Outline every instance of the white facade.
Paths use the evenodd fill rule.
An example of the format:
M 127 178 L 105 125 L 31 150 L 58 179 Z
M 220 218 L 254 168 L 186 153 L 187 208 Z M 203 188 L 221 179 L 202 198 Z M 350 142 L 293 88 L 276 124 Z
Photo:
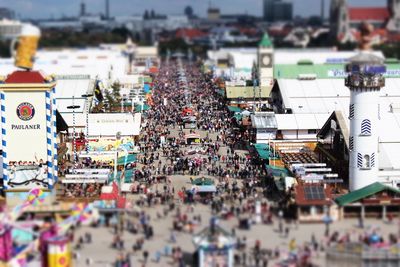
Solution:
M 349 170 L 350 191 L 351 189 L 353 191 L 364 187 L 374 182 L 379 181 L 378 172 L 378 152 L 380 115 L 379 106 L 379 89 L 351 89 L 350 104 L 349 110 L 350 126 L 349 147 L 350 145 Z
M 350 91 L 349 117 L 350 123 L 349 148 L 349 183 L 351 191 L 357 190 L 376 182 L 381 182 L 379 178 L 379 143 L 381 111 L 380 110 L 380 94 L 381 88 L 385 86 L 385 79 L 382 77 L 386 70 L 383 59 L 367 53 L 362 53 L 350 59 L 350 63 L 345 67 L 350 72 L 345 81 L 345 85 L 349 87 Z M 382 131 L 391 130 L 389 128 Z
M 273 82 L 273 52 L 273 48 L 271 47 L 259 47 L 258 54 L 259 77 L 260 82 L 259 83 L 261 87 L 270 86 L 272 86 Z

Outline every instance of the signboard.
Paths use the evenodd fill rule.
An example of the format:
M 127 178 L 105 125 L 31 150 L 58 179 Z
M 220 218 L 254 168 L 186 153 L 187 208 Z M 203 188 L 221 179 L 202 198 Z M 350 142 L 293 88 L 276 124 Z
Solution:
M 34 162 L 38 163 L 47 161 L 47 149 L 46 126 L 46 101 L 44 92 L 31 92 L 27 93 L 15 92 L 7 92 L 5 100 L 7 122 L 6 127 L 7 137 L 7 157 L 9 162 Z
M 124 137 L 119 140 L 104 139 L 92 140 L 89 141 L 89 150 L 90 152 L 95 151 L 101 152 L 108 151 L 115 151 L 117 147 L 118 148 L 125 149 L 128 151 L 130 151 L 134 150 L 134 142 L 133 138 L 128 137 Z
M 47 151 L 46 105 L 46 99 L 45 92 L 31 92 L 27 93 L 15 92 L 6 92 L 4 102 L 6 117 L 6 122 L 5 126 L 6 132 L 5 138 L 7 141 L 7 157 L 9 164 L 9 174 L 8 187 L 11 189 L 24 189 L 28 190 L 34 187 L 48 188 L 47 171 L 47 162 L 48 158 Z
M 89 114 L 88 129 L 89 133 L 89 137 L 97 138 L 104 137 L 115 138 L 117 132 L 121 132 L 121 136 L 136 136 L 140 134 L 141 116 L 140 112 L 134 115 L 130 113 L 96 113 L 94 114 Z
M 327 75 L 329 77 L 338 78 L 342 78 L 347 77 L 347 73 L 348 74 L 344 69 L 330 69 L 332 70 L 328 70 Z M 400 75 L 400 69 L 387 69 L 385 73 L 382 75 L 385 77 L 399 77 Z
M 46 188 L 48 187 L 47 172 L 47 165 L 30 165 L 18 166 L 12 165 L 9 171 L 9 175 L 8 186 L 11 189 L 15 189 L 15 188 L 28 190 L 34 187 L 38 187 Z

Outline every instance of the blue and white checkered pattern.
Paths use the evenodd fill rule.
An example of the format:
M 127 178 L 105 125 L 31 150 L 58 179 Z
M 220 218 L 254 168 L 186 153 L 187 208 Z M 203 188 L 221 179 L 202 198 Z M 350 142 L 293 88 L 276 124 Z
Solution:
M 53 87 L 51 96 L 52 106 L 52 112 L 53 138 L 53 158 L 54 156 L 53 163 L 54 164 L 53 171 L 53 176 L 54 182 L 57 182 L 58 178 L 58 164 L 57 145 L 57 137 L 56 118 L 57 107 L 56 102 L 56 88 L 54 88 Z
M 49 187 L 49 189 L 52 189 L 53 185 L 53 146 L 53 138 L 52 131 L 53 125 L 52 127 L 51 102 L 51 92 L 47 91 L 45 92 L 46 98 L 46 128 L 47 148 L 47 163 L 48 171 L 47 175 Z
M 2 91 L 0 94 L 1 106 L 1 121 L 2 141 L 2 147 L 3 167 L 3 185 L 6 190 L 8 187 L 8 178 L 9 180 L 8 172 L 8 168 L 7 147 L 7 139 L 6 122 L 6 118 L 5 99 L 5 95 Z

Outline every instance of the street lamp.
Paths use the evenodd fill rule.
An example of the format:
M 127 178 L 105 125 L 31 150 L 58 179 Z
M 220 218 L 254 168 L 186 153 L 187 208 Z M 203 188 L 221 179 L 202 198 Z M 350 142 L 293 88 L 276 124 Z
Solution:
M 75 120 L 75 109 L 77 109 L 81 107 L 78 105 L 74 105 L 75 99 L 74 95 L 72 98 L 72 105 L 68 106 L 67 105 L 67 109 L 72 109 L 73 117 L 73 153 L 74 161 L 73 159 L 74 165 L 75 168 L 76 154 L 76 137 Z
M 87 154 L 89 151 L 89 117 L 90 107 L 89 103 L 88 98 L 93 97 L 93 94 L 83 94 L 82 97 L 86 99 L 86 135 L 86 139 L 85 148 Z

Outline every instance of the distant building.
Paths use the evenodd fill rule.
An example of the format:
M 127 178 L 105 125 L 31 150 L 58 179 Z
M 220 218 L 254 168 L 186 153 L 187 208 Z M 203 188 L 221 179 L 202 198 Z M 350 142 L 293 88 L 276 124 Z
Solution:
M 20 21 L 9 20 L 7 19 L 2 19 L 4 20 L 0 20 L 0 38 L 3 39 L 13 39 L 20 35 L 22 24 Z
M 264 0 L 263 5 L 263 17 L 265 21 L 272 22 L 273 20 L 273 8 L 275 0 Z
M 400 1 L 398 0 L 389 0 L 388 2 L 388 6 L 389 12 L 391 16 L 390 20 L 388 21 L 387 28 L 390 31 L 399 32 L 400 28 Z
M 390 0 L 387 2 L 387 6 L 367 7 L 349 7 L 346 0 L 332 0 L 330 10 L 330 19 L 331 35 L 333 40 L 337 40 L 343 43 L 350 41 L 353 42 L 359 39 L 358 29 L 362 23 L 367 23 L 373 25 L 376 30 L 372 35 L 377 36 L 384 36 L 380 39 L 390 39 L 389 33 L 400 33 L 400 0 Z
M 10 20 L 15 19 L 15 12 L 12 10 L 7 8 L 1 7 L 0 8 L 0 19 L 8 19 Z
M 288 21 L 292 20 L 293 16 L 293 5 L 291 2 L 279 0 L 264 0 L 263 13 L 264 20 L 268 22 L 284 21 Z
M 105 18 L 106 20 L 110 19 L 110 9 L 109 0 L 105 0 Z
M 219 20 L 221 15 L 220 13 L 220 9 L 218 8 L 216 8 L 210 7 L 207 12 L 207 16 L 208 20 Z
M 80 7 L 80 15 L 81 17 L 86 15 L 86 6 L 84 2 L 85 1 L 82 1 Z

